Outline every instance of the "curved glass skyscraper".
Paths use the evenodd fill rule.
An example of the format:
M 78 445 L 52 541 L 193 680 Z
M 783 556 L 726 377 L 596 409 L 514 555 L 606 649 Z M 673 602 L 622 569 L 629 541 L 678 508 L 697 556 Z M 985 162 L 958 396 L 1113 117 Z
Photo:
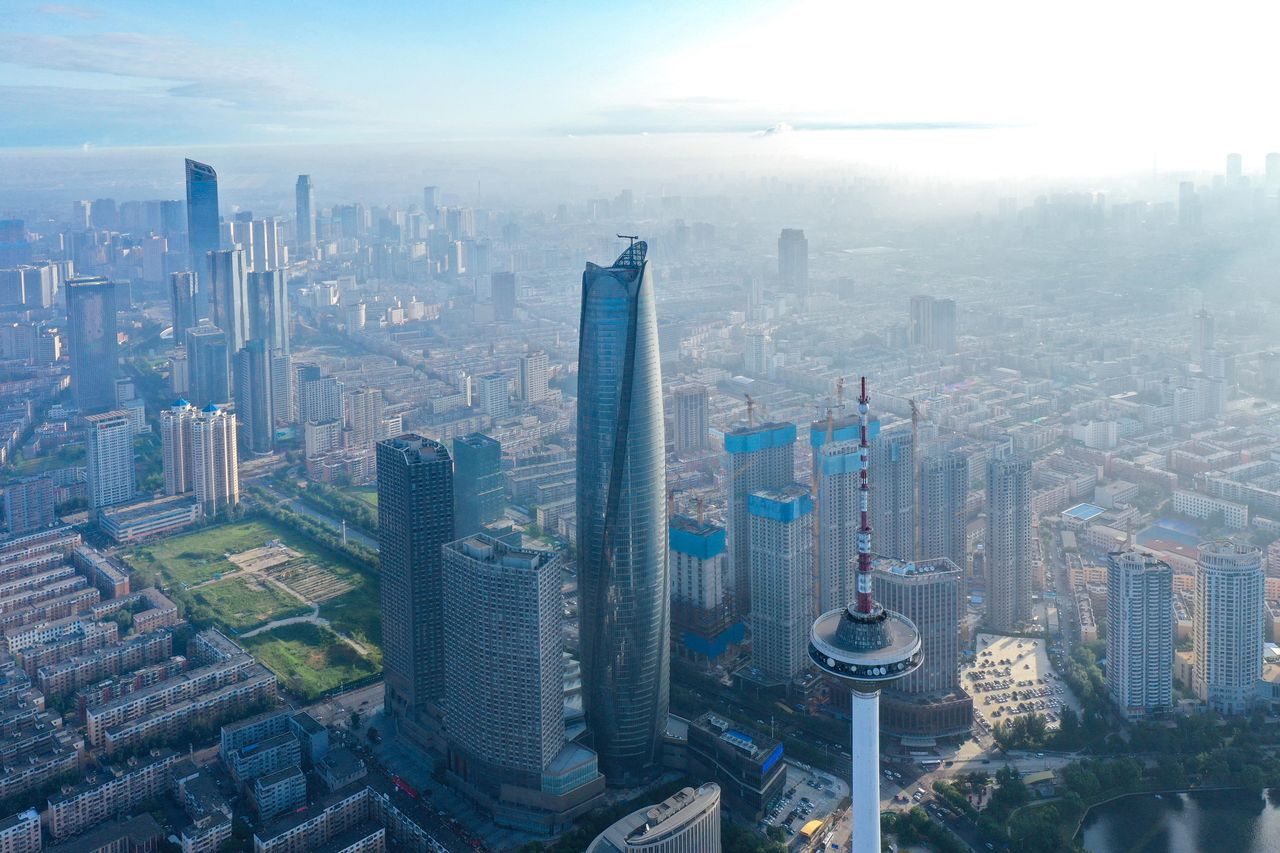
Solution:
M 663 411 L 655 302 L 644 242 L 636 242 L 607 269 L 588 263 L 584 276 L 580 329 L 577 454 L 577 521 L 584 709 L 602 770 L 611 785 L 629 786 L 657 774 L 669 698 L 670 589 L 667 564 Z
M 207 316 L 210 288 L 210 272 L 207 254 L 220 248 L 220 238 L 217 175 L 212 166 L 189 159 L 185 159 L 185 176 L 187 203 L 188 237 L 191 264 L 190 268 L 197 274 L 196 319 Z

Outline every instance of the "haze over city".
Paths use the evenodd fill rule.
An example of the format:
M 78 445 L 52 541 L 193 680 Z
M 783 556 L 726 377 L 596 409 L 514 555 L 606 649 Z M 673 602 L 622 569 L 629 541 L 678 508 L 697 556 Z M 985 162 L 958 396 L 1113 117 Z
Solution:
M 182 5 L 125 0 L 109 3 L 10 2 L 0 16 L 0 849 L 14 852 L 484 853 L 1273 852 L 1280 821 L 1280 122 L 1268 99 L 1279 11 L 1250 4 L 794 3 L 352 3 Z

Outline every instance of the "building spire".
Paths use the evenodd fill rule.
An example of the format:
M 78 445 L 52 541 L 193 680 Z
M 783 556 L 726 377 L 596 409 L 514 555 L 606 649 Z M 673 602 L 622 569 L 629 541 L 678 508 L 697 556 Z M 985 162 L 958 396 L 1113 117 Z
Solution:
M 871 533 L 869 510 L 869 400 L 866 376 L 861 379 L 861 392 L 857 402 L 860 427 L 859 460 L 859 499 L 860 525 L 857 537 L 858 560 L 856 608 L 859 613 L 871 614 L 875 605 L 872 588 Z

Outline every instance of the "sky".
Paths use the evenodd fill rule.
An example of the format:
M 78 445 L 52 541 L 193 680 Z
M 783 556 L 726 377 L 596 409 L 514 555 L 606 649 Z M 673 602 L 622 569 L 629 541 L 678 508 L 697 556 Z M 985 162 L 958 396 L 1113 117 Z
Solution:
M 872 158 L 917 158 L 976 172 L 1129 168 L 1159 164 L 1184 169 L 1219 164 L 1226 151 L 1240 151 L 1255 162 L 1280 145 L 1280 111 L 1274 107 L 1274 41 L 1280 6 L 1236 0 L 1201 3 L 1081 0 L 1076 3 L 822 0 L 649 0 L 645 3 L 428 1 L 267 3 L 230 0 L 216 4 L 127 0 L 67 4 L 5 0 L 0 15 L 0 150 L 210 145 L 396 143 L 706 134 L 742 137 L 794 135 L 793 147 L 815 157 L 839 157 L 850 148 L 849 133 L 875 134 Z

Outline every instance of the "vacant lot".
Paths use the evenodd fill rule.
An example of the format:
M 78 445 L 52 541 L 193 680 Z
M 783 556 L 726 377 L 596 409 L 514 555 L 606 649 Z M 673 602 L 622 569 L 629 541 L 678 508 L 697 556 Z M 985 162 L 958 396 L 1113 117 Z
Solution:
M 380 604 L 376 577 L 291 531 L 264 520 L 251 520 L 214 527 L 136 548 L 121 556 L 144 578 L 154 573 L 185 608 L 189 619 L 202 624 L 213 624 L 239 635 L 277 620 L 310 615 L 318 604 L 320 617 L 330 625 L 300 624 L 282 626 L 241 641 L 281 678 L 281 683 L 303 696 L 313 696 L 336 685 L 375 673 L 381 668 Z M 275 541 L 288 548 L 262 550 Z
M 266 521 L 252 520 L 211 527 L 189 534 L 142 545 L 123 554 L 124 560 L 137 569 L 159 571 L 170 583 L 192 586 L 238 568 L 226 556 L 260 548 L 273 541 L 279 541 L 295 551 L 306 553 L 308 548 L 304 541 L 292 532 Z
M 242 641 L 247 650 L 279 677 L 282 686 L 307 700 L 313 699 L 328 690 L 376 674 L 380 668 L 380 654 L 377 662 L 362 656 L 329 629 L 308 622 L 279 627 Z
M 193 620 L 216 622 L 236 633 L 241 633 L 279 619 L 305 615 L 312 613 L 312 608 L 275 586 L 255 577 L 232 577 L 191 590 L 192 611 L 189 615 Z

